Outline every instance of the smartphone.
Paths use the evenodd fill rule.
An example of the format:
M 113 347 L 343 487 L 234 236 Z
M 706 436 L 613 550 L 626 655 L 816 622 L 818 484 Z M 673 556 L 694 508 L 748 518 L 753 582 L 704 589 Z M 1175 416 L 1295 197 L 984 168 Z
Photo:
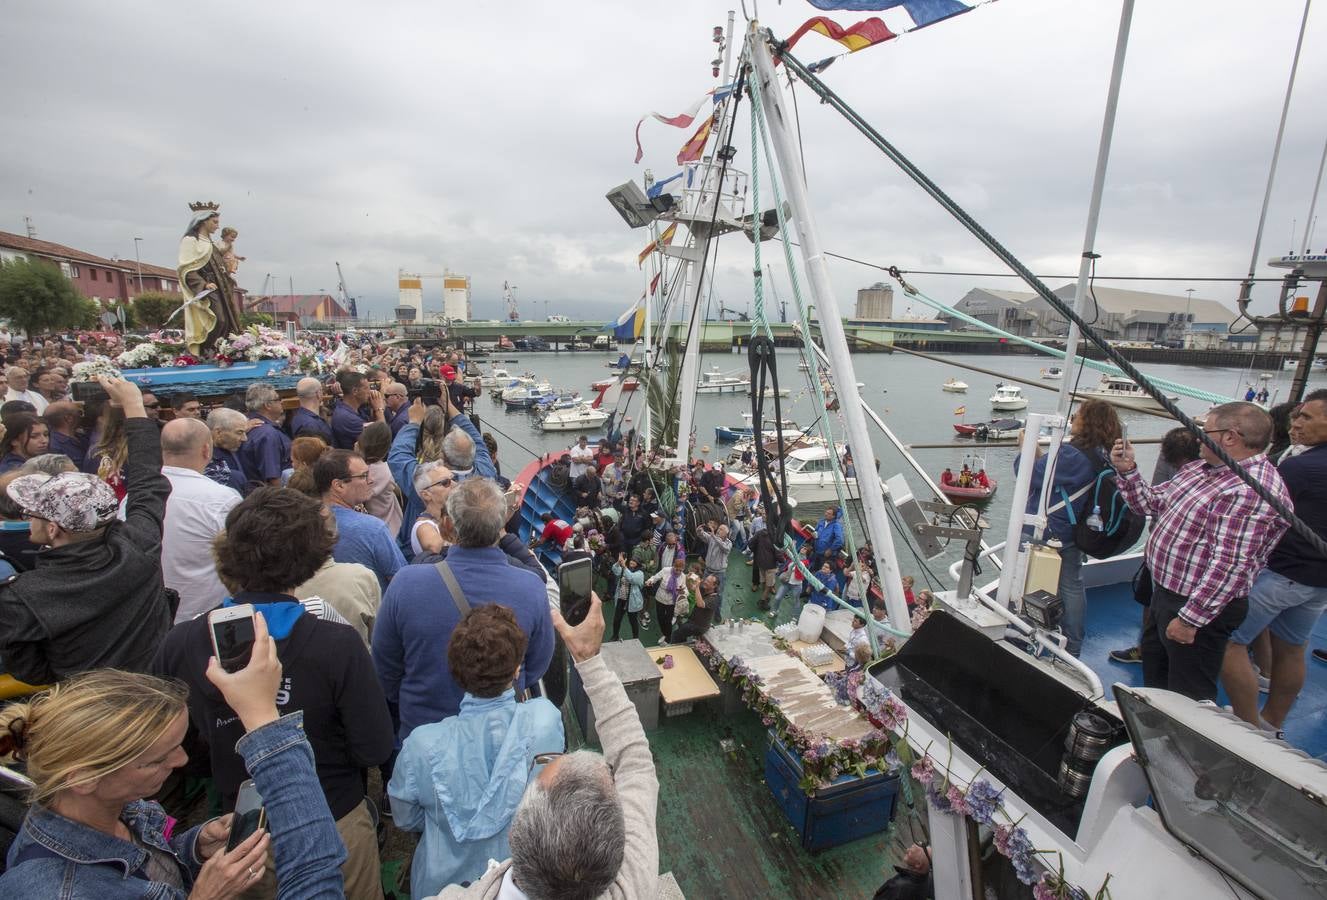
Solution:
M 588 615 L 593 584 L 593 560 L 585 558 L 560 564 L 558 570 L 558 582 L 560 594 L 561 612 L 568 624 L 574 626 L 580 624 Z
M 1129 444 L 1127 423 L 1122 422 L 1120 423 L 1121 433 L 1121 438 L 1126 448 Z
M 248 666 L 255 638 L 253 618 L 255 610 L 251 604 L 242 604 L 213 610 L 207 617 L 214 653 L 220 664 L 228 672 L 236 672 Z
M 233 814 L 227 846 L 229 852 L 257 831 L 266 827 L 266 817 L 262 799 L 251 779 L 245 781 L 240 785 Z

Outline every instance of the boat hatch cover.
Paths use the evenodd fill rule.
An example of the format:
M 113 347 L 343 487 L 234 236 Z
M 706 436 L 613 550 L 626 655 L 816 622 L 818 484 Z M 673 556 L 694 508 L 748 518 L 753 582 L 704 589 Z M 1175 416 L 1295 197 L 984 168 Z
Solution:
M 1202 705 L 1173 692 L 1152 688 L 1132 688 L 1118 684 L 1113 688 L 1140 764 L 1144 770 L 1157 811 L 1169 833 L 1254 894 L 1264 898 L 1327 897 L 1327 766 L 1212 705 Z

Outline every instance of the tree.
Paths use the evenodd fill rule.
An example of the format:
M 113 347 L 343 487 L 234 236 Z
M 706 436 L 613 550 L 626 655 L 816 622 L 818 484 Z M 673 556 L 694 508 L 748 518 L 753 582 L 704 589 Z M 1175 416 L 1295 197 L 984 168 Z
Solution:
M 254 312 L 245 312 L 241 318 L 241 325 L 246 328 L 253 325 L 258 325 L 268 327 L 274 327 L 274 319 L 270 314 Z
M 79 327 L 86 318 L 88 310 L 83 298 L 70 280 L 55 265 L 45 261 L 22 259 L 0 264 L 0 316 L 7 319 L 30 336 L 56 330 Z
M 159 327 L 180 308 L 183 302 L 182 294 L 157 291 L 148 291 L 137 295 L 132 304 L 133 315 L 137 323 L 146 328 L 154 328 Z

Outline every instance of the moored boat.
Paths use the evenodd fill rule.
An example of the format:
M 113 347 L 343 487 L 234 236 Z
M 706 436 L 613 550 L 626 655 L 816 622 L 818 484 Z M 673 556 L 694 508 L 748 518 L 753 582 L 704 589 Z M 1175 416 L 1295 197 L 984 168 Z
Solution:
M 1045 380 L 1059 380 L 1063 378 L 1064 371 L 1062 367 L 1058 365 L 1054 365 L 1041 369 L 1041 378 Z
M 1001 383 L 997 385 L 994 393 L 989 399 L 991 408 L 998 411 L 1012 411 L 1024 409 L 1028 406 L 1028 400 L 1023 394 L 1020 386 Z
M 595 430 L 603 426 L 609 420 L 609 414 L 593 407 L 587 402 L 581 401 L 568 407 L 550 409 L 540 418 L 539 427 L 545 431 L 586 431 Z
M 953 393 L 965 393 L 968 389 L 968 384 L 950 376 L 941 386 L 942 391 Z
M 716 366 L 712 365 L 709 369 L 701 374 L 701 378 L 696 388 L 696 393 L 745 393 L 749 391 L 751 384 L 749 376 L 736 373 L 724 373 Z
M 1122 408 L 1150 412 L 1164 412 L 1163 407 L 1136 383 L 1127 377 L 1103 374 L 1096 389 L 1075 391 L 1074 396 L 1080 399 L 1100 399 Z M 1167 397 L 1173 403 L 1179 399 L 1175 396 Z

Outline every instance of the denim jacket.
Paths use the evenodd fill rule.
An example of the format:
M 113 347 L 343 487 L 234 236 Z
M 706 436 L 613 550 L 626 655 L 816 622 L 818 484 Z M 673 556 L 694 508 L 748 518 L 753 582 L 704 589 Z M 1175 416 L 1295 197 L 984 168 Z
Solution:
M 185 891 L 136 875 L 147 860 L 147 850 L 61 816 L 41 806 L 32 807 L 8 854 L 9 869 L 0 878 L 0 896 L 68 900 L 113 900 L 147 898 L 184 900 L 202 864 L 194 852 L 199 826 L 166 838 L 168 818 L 161 806 L 151 801 L 135 801 L 125 806 L 120 819 L 140 842 L 172 854 L 179 864 Z M 344 897 L 340 866 L 347 856 L 318 785 L 311 749 L 303 732 L 302 713 L 295 712 L 246 735 L 236 743 L 266 807 L 276 858 L 279 899 Z

